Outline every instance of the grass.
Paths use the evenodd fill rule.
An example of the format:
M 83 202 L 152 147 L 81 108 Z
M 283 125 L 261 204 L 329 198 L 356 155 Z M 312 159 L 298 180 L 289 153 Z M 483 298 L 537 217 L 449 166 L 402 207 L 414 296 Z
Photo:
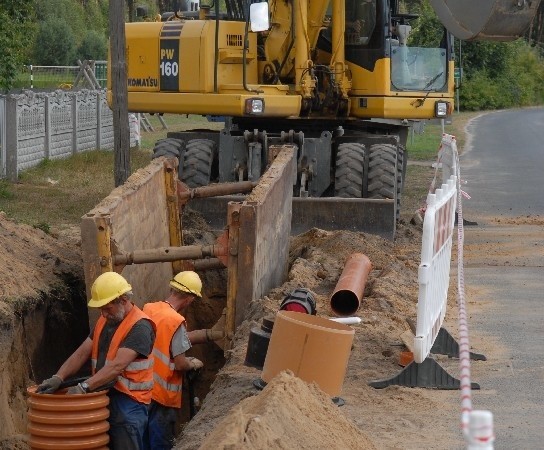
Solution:
M 439 124 L 434 124 L 426 123 L 423 133 L 419 134 L 415 133 L 410 133 L 408 138 L 407 147 L 410 160 L 426 161 L 435 159 L 438 151 L 442 134 L 442 126 Z M 460 153 L 465 143 L 465 136 L 464 129 L 468 121 L 479 114 L 479 112 L 465 112 L 452 115 L 452 124 L 444 126 L 444 132 L 456 136 L 457 144 Z
M 111 192 L 114 186 L 114 154 L 110 151 L 89 151 L 61 160 L 46 160 L 36 167 L 21 173 L 17 184 L 0 179 L 0 210 L 16 221 L 28 224 L 48 232 L 55 228 L 61 229 L 67 226 L 79 225 L 81 217 Z M 168 126 L 168 130 L 163 129 L 158 116 L 147 116 L 155 131 L 142 133 L 141 149 L 131 149 L 131 171 L 133 172 L 149 163 L 154 142 L 166 136 L 167 131 L 207 128 L 221 129 L 222 124 L 208 122 L 204 117 L 196 116 L 163 115 L 163 119 Z M 403 202 L 403 210 L 413 211 L 419 207 L 426 195 L 433 172 L 429 166 L 409 166 Z M 423 134 L 408 138 L 409 160 L 423 160 L 427 161 L 435 159 L 442 132 L 440 125 L 427 125 Z M 463 128 L 468 120 L 477 113 L 463 113 L 454 117 L 453 124 L 446 127 L 445 131 L 458 136 L 458 145 L 461 150 L 464 140 Z
M 429 164 L 412 165 L 408 165 L 404 189 L 402 196 L 401 219 L 410 220 L 416 210 L 423 206 L 427 196 L 429 188 L 436 170 L 432 168 L 430 161 L 435 161 L 436 159 L 442 135 L 442 126 L 439 124 L 426 124 L 423 134 L 417 134 L 409 135 L 407 146 L 409 161 L 424 161 Z M 468 112 L 466 113 L 454 114 L 451 124 L 444 127 L 444 132 L 455 136 L 459 153 L 462 153 L 466 140 L 465 134 L 464 130 L 469 120 L 481 113 L 478 112 Z
M 0 209 L 17 221 L 28 224 L 43 230 L 66 225 L 78 224 L 82 215 L 91 209 L 114 188 L 113 165 L 114 154 L 110 151 L 90 151 L 61 160 L 46 160 L 34 168 L 21 173 L 18 183 L 10 184 L 3 182 L 0 186 Z M 131 163 L 133 171 L 146 165 L 150 160 L 149 151 L 139 150 L 131 150 Z
M 4 211 L 9 217 L 19 222 L 28 224 L 46 231 L 56 228 L 62 229 L 67 226 L 78 225 L 82 216 L 90 210 L 114 188 L 114 152 L 101 150 L 84 152 L 62 160 L 44 160 L 38 166 L 20 173 L 18 183 L 10 183 L 5 180 L 0 180 L 0 211 Z M 183 130 L 196 128 L 213 127 L 220 128 L 220 124 L 208 123 L 204 117 L 196 116 L 164 115 L 163 119 L 169 130 L 163 129 L 158 116 L 147 116 L 155 131 L 151 132 L 142 132 L 142 141 L 139 149 L 130 149 L 131 173 L 148 164 L 151 159 L 152 149 L 156 141 L 166 136 L 167 131 Z

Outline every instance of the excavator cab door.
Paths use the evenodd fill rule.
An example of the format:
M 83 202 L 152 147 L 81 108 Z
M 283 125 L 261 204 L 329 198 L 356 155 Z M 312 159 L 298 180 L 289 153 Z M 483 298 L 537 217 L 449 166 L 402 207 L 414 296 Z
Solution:
M 462 40 L 483 40 L 506 41 L 514 40 L 520 37 L 529 26 L 538 9 L 541 0 L 429 0 L 432 6 L 442 23 L 453 35 Z

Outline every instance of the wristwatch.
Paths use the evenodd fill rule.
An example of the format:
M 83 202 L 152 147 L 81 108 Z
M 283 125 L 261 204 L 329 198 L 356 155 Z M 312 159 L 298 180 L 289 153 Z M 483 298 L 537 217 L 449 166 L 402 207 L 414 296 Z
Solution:
M 88 383 L 86 382 L 81 382 L 83 383 L 79 383 L 79 387 L 86 393 L 88 393 L 90 389 Z

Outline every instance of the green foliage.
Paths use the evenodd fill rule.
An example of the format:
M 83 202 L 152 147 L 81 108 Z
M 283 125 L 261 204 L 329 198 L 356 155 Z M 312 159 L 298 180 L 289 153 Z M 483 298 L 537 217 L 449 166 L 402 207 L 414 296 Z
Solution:
M 497 83 L 491 79 L 485 71 L 480 71 L 472 74 L 471 78 L 467 78 L 462 84 L 460 92 L 460 104 L 463 110 L 467 110 L 472 111 L 480 109 L 490 109 L 501 108 L 503 99 Z
M 78 44 L 86 30 L 95 28 L 90 24 L 86 23 L 85 18 L 85 10 L 81 2 L 70 0 L 37 0 L 37 10 L 40 11 L 40 21 L 42 25 L 49 22 L 54 19 L 60 20 L 69 27 L 72 35 L 72 39 L 76 38 Z M 39 45 L 39 38 L 36 43 Z M 94 3 L 92 2 L 83 2 L 86 3 Z
M 489 46 L 487 42 L 471 54 L 480 54 L 485 61 L 481 61 L 477 70 L 473 66 L 467 65 L 471 70 L 465 70 L 465 78 L 462 83 L 460 93 L 460 104 L 462 109 L 474 111 L 478 110 L 495 109 L 536 105 L 544 103 L 544 64 L 536 50 L 521 39 L 513 42 Z M 500 48 L 503 59 L 499 62 L 495 62 Z
M 74 36 L 70 28 L 62 18 L 49 18 L 40 24 L 40 28 L 38 32 L 36 46 L 34 49 L 34 60 L 37 65 L 69 65 L 74 62 L 75 50 Z
M 93 30 L 89 30 L 85 35 L 78 49 L 77 54 L 78 59 L 83 60 L 105 60 L 107 57 L 107 41 L 103 33 Z
M 423 2 L 417 8 L 417 5 L 408 11 L 419 15 L 418 19 L 411 22 L 412 28 L 409 39 L 409 45 L 416 46 L 437 46 L 444 35 L 444 28 L 428 2 Z
M 468 77 L 477 72 L 486 71 L 490 77 L 495 78 L 507 69 L 509 59 L 512 49 L 511 43 L 503 42 L 477 41 L 472 42 L 462 42 L 461 46 L 462 62 L 463 67 Z
M 34 228 L 42 230 L 44 233 L 49 234 L 51 230 L 51 229 L 50 225 L 46 222 L 41 221 L 34 225 L 33 226 Z
M 0 199 L 12 199 L 14 196 L 10 189 L 10 185 L 7 181 L 3 180 L 0 180 Z
M 8 0 L 0 0 L 0 91 L 11 89 L 16 78 L 20 67 L 26 59 L 28 47 L 28 40 L 31 40 L 34 32 L 33 22 L 33 10 L 34 0 L 20 0 L 16 1 Z

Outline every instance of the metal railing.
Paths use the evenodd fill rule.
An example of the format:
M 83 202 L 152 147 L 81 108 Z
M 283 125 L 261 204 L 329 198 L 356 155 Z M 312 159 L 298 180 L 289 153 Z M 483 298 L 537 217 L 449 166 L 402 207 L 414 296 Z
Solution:
M 16 84 L 18 88 L 37 89 L 71 89 L 81 77 L 81 73 L 84 69 L 83 65 L 88 64 L 101 88 L 105 88 L 107 81 L 107 61 L 103 60 L 85 61 L 80 65 L 68 66 L 52 66 L 26 65 L 19 77 Z

